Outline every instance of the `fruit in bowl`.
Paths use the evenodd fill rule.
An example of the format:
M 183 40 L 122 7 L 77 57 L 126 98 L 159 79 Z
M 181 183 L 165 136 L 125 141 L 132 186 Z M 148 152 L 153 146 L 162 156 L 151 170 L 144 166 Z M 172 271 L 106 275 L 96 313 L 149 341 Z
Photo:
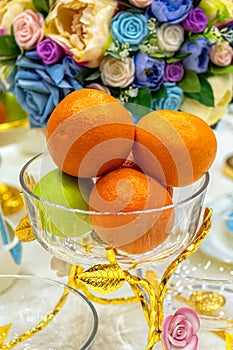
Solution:
M 213 161 L 216 153 L 216 140 L 212 129 L 200 118 L 187 113 L 170 111 L 157 111 L 144 116 L 135 127 L 132 117 L 120 102 L 104 92 L 90 89 L 82 89 L 72 93 L 62 100 L 52 113 L 46 128 L 47 145 L 49 154 L 42 156 L 27 164 L 21 172 L 21 181 L 32 224 L 38 239 L 47 249 L 55 251 L 60 258 L 69 251 L 71 260 L 77 262 L 83 252 L 87 254 L 94 250 L 97 257 L 102 256 L 98 248 L 112 246 L 122 253 L 122 257 L 144 255 L 148 258 L 156 255 L 162 257 L 183 248 L 195 233 L 208 180 L 207 172 Z M 74 180 L 66 191 L 61 180 L 56 182 L 49 198 L 45 194 L 46 181 L 42 177 L 48 177 L 50 171 L 58 168 L 62 177 L 71 176 Z M 81 183 L 84 179 L 91 181 L 90 191 L 83 198 L 87 207 L 82 207 L 76 199 Z M 56 204 L 58 193 L 63 193 L 65 199 L 68 189 L 71 200 Z M 86 232 L 79 231 L 79 225 L 76 221 L 80 218 L 89 225 Z M 33 195 L 26 180 L 34 175 L 36 184 Z M 35 214 L 40 213 L 40 218 L 35 221 Z M 43 187 L 37 192 L 38 184 Z M 67 215 L 68 212 L 72 214 L 72 218 Z M 30 208 L 33 201 L 34 209 Z M 36 171 L 36 165 L 41 167 Z M 69 224 L 74 227 L 68 229 Z

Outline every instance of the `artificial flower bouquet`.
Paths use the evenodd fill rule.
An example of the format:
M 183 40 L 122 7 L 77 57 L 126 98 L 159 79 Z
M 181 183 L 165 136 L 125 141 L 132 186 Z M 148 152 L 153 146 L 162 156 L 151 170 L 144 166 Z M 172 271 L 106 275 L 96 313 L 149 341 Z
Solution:
M 121 100 L 132 113 L 136 122 L 146 110 L 171 109 L 192 112 L 202 117 L 211 125 L 218 121 L 225 112 L 232 97 L 233 75 L 233 4 L 231 0 L 126 0 L 122 1 L 110 0 L 0 0 L 0 90 L 11 92 L 16 98 L 28 115 L 31 128 L 45 127 L 53 109 L 66 95 L 75 90 L 87 87 L 104 90 Z

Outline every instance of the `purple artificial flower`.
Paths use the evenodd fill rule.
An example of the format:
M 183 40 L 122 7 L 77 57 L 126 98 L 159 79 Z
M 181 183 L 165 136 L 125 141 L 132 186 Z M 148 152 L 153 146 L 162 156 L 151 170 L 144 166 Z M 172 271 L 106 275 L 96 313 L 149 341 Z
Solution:
M 64 54 L 64 52 L 61 46 L 59 45 L 51 39 L 49 38 L 46 39 L 39 42 L 36 48 L 37 54 L 42 60 L 44 64 L 50 65 L 56 63 L 61 59 Z
M 153 1 L 150 7 L 150 11 L 153 15 L 159 22 L 163 22 L 178 23 L 184 20 L 192 8 L 193 5 L 192 0 L 153 0 Z
M 193 41 L 189 41 L 182 45 L 181 50 L 180 48 L 181 53 L 190 53 L 190 55 L 183 60 L 183 63 L 184 67 L 193 71 L 198 74 L 206 72 L 208 70 L 209 58 L 210 51 L 211 45 L 212 45 L 210 41 L 204 37 L 200 37 Z
M 187 17 L 183 20 L 182 25 L 186 31 L 189 31 L 193 33 L 202 33 L 205 29 L 207 25 L 208 21 L 208 18 L 202 9 L 198 7 L 194 7 L 189 13 Z
M 0 36 L 4 35 L 5 34 L 5 30 L 4 29 L 0 29 Z
M 184 69 L 183 64 L 179 61 L 174 62 L 169 64 L 166 64 L 165 69 L 165 73 L 164 80 L 167 82 L 178 82 L 182 80 L 184 75 Z
M 149 88 L 153 91 L 159 90 L 163 82 L 164 78 L 165 61 L 163 59 L 159 59 L 153 58 L 147 55 L 146 53 L 142 52 L 138 52 L 135 57 L 135 85 L 141 87 L 145 86 Z

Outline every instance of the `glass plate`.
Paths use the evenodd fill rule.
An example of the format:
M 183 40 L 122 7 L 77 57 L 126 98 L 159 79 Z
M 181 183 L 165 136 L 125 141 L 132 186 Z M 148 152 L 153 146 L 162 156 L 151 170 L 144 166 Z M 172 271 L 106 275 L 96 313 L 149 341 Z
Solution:
M 233 212 L 233 194 L 228 194 L 219 198 L 214 201 L 207 204 L 207 206 L 213 209 L 212 223 L 212 227 L 209 234 L 201 246 L 201 250 L 206 253 L 210 256 L 218 259 L 225 262 L 229 263 L 233 263 L 233 232 L 232 228 L 233 222 L 233 216 L 231 216 Z

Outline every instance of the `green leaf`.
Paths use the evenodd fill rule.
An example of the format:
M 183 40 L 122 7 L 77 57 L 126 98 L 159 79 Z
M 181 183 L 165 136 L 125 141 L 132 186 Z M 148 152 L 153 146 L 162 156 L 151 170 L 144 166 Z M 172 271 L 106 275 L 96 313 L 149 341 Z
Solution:
M 143 87 L 139 89 L 139 91 L 137 97 L 133 98 L 129 98 L 129 101 L 125 103 L 124 104 L 124 105 L 133 115 L 137 117 L 141 117 L 148 113 L 152 111 L 151 108 L 152 99 L 151 97 L 151 93 L 150 89 L 146 87 Z
M 4 35 L 0 36 L 0 57 L 4 57 L 4 60 L 6 57 L 15 58 L 20 54 L 20 50 L 17 44 L 13 35 Z
M 159 100 L 163 98 L 166 98 L 167 96 L 167 91 L 164 85 L 162 85 L 160 89 L 157 91 L 151 93 L 152 97 L 153 100 L 157 99 Z
M 104 55 L 105 56 L 110 56 L 117 59 L 121 59 L 121 57 L 119 53 L 120 52 L 106 51 Z
M 165 59 L 167 64 L 182 60 L 183 59 L 191 55 L 191 53 L 183 53 L 185 54 L 180 53 L 172 57 Z
M 199 101 L 200 103 L 209 107 L 214 107 L 214 98 L 213 91 L 211 86 L 207 80 L 203 75 L 199 75 L 200 85 L 201 85 L 201 89 L 199 93 L 184 93 L 186 97 Z
M 202 0 L 193 0 L 193 7 L 197 7 L 201 1 Z
M 182 88 L 184 92 L 191 93 L 198 93 L 200 90 L 201 89 L 200 82 L 196 73 L 188 69 L 185 69 L 185 74 L 183 80 L 177 84 L 180 88 Z
M 75 79 L 81 83 L 82 83 L 90 76 L 95 72 L 95 69 L 84 69 L 82 70 L 74 76 Z
M 211 65 L 210 68 L 210 72 L 214 74 L 215 75 L 219 75 L 233 73 L 233 65 L 229 65 L 225 67 L 220 67 L 213 65 Z
M 85 77 L 85 81 L 90 81 L 97 80 L 100 76 L 100 72 L 101 71 L 97 70 L 95 72 L 91 74 L 86 78 Z
M 38 11 L 39 12 L 40 12 L 46 17 L 49 11 L 49 5 L 47 0 L 32 0 L 32 2 L 34 6 Z
M 164 58 L 165 57 L 164 53 L 161 53 L 157 52 L 153 54 L 147 54 L 151 57 L 156 58 Z
M 137 97 L 133 98 L 130 98 L 129 101 L 146 107 L 151 108 L 151 103 L 152 101 L 151 96 L 151 92 L 149 88 L 147 87 L 142 87 L 141 89 L 140 87 Z

